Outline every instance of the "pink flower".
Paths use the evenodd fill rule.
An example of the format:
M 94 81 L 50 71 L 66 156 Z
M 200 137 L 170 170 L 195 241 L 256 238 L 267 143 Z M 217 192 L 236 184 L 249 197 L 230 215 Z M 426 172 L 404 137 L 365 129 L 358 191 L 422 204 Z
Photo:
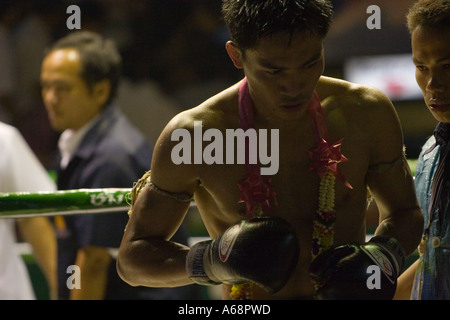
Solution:
M 245 180 L 240 181 L 238 185 L 241 191 L 239 202 L 246 202 L 246 217 L 252 216 L 255 208 L 259 205 L 263 208 L 269 210 L 273 210 L 274 206 L 278 205 L 276 198 L 276 194 L 275 190 L 271 186 L 271 178 L 263 178 L 258 171 L 252 171 Z M 273 207 L 270 203 L 270 199 L 273 199 L 274 205 Z
M 335 210 L 329 210 L 331 211 L 321 212 L 323 211 L 318 211 L 317 214 L 321 221 L 322 221 L 325 223 L 327 223 L 334 222 L 334 221 L 336 218 L 336 214 Z
M 329 170 L 338 178 L 343 181 L 346 186 L 352 189 L 352 188 L 348 181 L 343 177 L 338 168 L 339 163 L 348 161 L 348 159 L 341 153 L 341 149 L 343 138 L 339 139 L 338 141 L 333 144 L 328 143 L 325 139 L 322 138 L 317 147 L 309 150 L 308 153 L 312 161 L 309 166 L 310 171 L 314 170 L 318 174 L 320 178 L 323 178 L 328 170 Z

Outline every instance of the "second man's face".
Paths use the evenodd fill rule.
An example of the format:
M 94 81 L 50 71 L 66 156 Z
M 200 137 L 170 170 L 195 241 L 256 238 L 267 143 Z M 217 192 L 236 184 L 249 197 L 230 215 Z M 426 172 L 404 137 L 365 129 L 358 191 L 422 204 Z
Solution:
M 55 50 L 49 53 L 43 60 L 41 72 L 41 89 L 43 101 L 47 112 L 50 123 L 53 129 L 57 131 L 63 131 L 66 129 L 72 129 L 77 130 L 99 113 L 102 108 L 102 104 L 96 96 L 94 91 L 89 89 L 84 81 L 80 76 L 80 71 L 81 65 L 78 50 L 68 48 Z
M 418 84 L 422 91 L 426 105 L 437 121 L 450 123 L 450 29 L 443 30 L 419 26 L 412 32 L 412 43 L 413 61 L 416 66 L 416 79 Z

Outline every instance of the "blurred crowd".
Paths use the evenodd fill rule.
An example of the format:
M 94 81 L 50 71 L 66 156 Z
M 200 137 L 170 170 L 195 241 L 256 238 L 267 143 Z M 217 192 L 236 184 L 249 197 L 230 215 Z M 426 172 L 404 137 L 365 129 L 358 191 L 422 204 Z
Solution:
M 54 0 L 1 0 L 0 5 L 0 111 L 0 119 L 15 126 L 19 129 L 45 166 L 50 170 L 53 166 L 53 155 L 56 150 L 57 135 L 50 128 L 40 94 L 39 77 L 43 53 L 48 45 L 57 39 L 71 32 L 65 24 L 71 13 L 66 12 L 68 6 L 74 4 L 79 6 L 81 14 L 81 29 L 95 31 L 115 41 L 121 51 L 123 60 L 123 78 L 118 103 L 128 116 L 145 132 L 150 143 L 154 145 L 157 136 L 165 124 L 175 113 L 196 105 L 222 88 L 242 77 L 230 62 L 224 47 L 228 35 L 220 17 L 220 1 L 188 0 L 96 0 L 76 1 Z
M 46 167 L 51 168 L 57 140 L 56 134 L 50 129 L 40 95 L 39 73 L 42 56 L 47 45 L 70 32 L 66 24 L 70 14 L 65 11 L 72 4 L 78 5 L 81 11 L 81 28 L 98 32 L 116 41 L 123 58 L 123 80 L 117 103 L 138 127 L 145 133 L 150 143 L 154 144 L 159 133 L 170 118 L 178 112 L 196 105 L 241 77 L 241 72 L 235 69 L 228 57 L 224 46 L 228 36 L 220 14 L 221 1 L 201 0 L 1 0 L 0 5 L 0 114 L 0 119 L 17 127 Z M 326 55 L 327 67 L 339 69 L 349 52 L 356 54 L 379 54 L 397 52 L 409 52 L 409 39 L 404 23 L 404 14 L 412 0 L 385 1 L 347 0 L 334 0 L 336 17 L 326 44 Z M 379 4 L 382 10 L 383 28 L 376 33 L 365 28 L 367 16 L 366 9 L 370 4 Z M 395 40 L 387 42 L 386 37 Z

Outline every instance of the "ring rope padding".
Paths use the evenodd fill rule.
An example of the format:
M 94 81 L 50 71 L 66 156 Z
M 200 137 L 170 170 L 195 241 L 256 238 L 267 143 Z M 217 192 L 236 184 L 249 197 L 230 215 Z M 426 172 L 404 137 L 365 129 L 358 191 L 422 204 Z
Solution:
M 22 192 L 0 193 L 0 218 L 19 218 L 39 216 L 70 215 L 75 214 L 98 213 L 109 213 L 129 210 L 131 205 L 131 188 L 99 188 L 97 189 L 79 189 L 35 192 Z

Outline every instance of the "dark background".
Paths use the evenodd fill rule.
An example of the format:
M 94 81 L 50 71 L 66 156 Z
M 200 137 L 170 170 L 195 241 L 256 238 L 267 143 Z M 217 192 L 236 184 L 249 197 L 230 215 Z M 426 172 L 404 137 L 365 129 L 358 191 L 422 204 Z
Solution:
M 228 35 L 220 15 L 220 0 L 74 0 L 1 0 L 0 5 L 0 72 L 0 120 L 16 125 L 47 168 L 51 169 L 56 148 L 57 134 L 50 129 L 40 95 L 39 80 L 40 65 L 43 51 L 48 44 L 70 32 L 65 23 L 71 14 L 66 12 L 69 5 L 76 4 L 81 10 L 81 29 L 96 31 L 116 41 L 123 56 L 124 68 L 124 79 L 118 100 L 120 105 L 133 121 L 147 136 L 150 143 L 154 144 L 159 133 L 167 122 L 175 113 L 194 106 L 238 80 L 243 74 L 234 68 L 225 51 L 225 45 Z M 410 39 L 405 24 L 405 13 L 414 0 L 335 0 L 335 18 L 325 44 L 326 60 L 325 75 L 345 78 L 344 69 L 345 62 L 351 57 L 360 56 L 410 53 Z M 415 158 L 427 136 L 431 134 L 435 123 L 421 99 L 393 101 L 401 119 L 404 130 L 408 158 Z M 371 15 L 365 12 L 370 5 L 378 5 L 381 11 L 381 29 L 367 29 L 366 22 Z

